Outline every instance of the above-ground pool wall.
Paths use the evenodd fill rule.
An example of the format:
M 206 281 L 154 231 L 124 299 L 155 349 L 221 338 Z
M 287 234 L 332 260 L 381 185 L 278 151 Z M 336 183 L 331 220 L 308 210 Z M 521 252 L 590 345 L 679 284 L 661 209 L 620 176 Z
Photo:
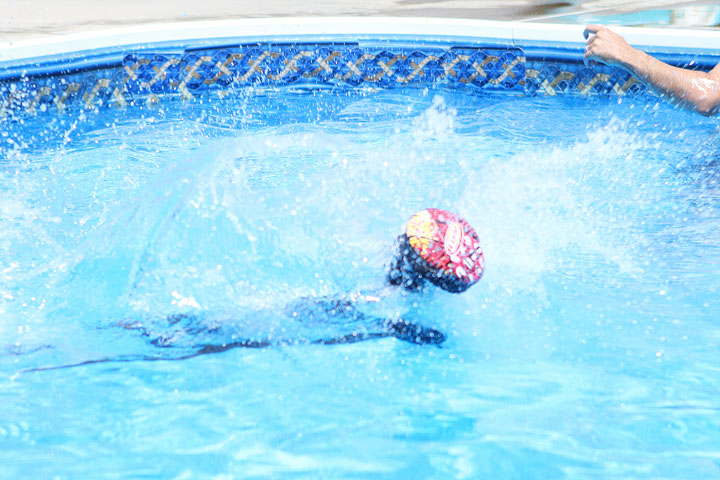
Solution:
M 442 84 L 457 88 L 481 90 L 502 90 L 521 95 L 635 95 L 647 93 L 646 87 L 624 70 L 603 65 L 586 66 L 583 62 L 584 44 L 577 28 L 563 33 L 574 39 L 573 43 L 553 40 L 552 29 L 533 33 L 522 26 L 510 30 L 496 22 L 489 25 L 496 30 L 493 37 L 444 36 L 372 35 L 317 35 L 318 40 L 309 35 L 298 37 L 269 36 L 261 42 L 247 37 L 209 37 L 199 40 L 129 43 L 88 50 L 89 41 L 63 52 L 43 55 L 35 47 L 27 58 L 5 54 L 0 48 L 0 121 L 50 112 L 58 114 L 77 109 L 122 108 L 134 105 L 179 100 L 191 101 L 199 92 L 210 90 L 225 94 L 241 88 L 309 84 L 318 85 L 385 88 Z M 649 45 L 648 49 L 658 58 L 678 66 L 708 70 L 720 60 L 720 51 Z M 530 32 L 534 38 L 517 38 L 517 32 Z M 54 52 L 49 43 L 46 51 Z

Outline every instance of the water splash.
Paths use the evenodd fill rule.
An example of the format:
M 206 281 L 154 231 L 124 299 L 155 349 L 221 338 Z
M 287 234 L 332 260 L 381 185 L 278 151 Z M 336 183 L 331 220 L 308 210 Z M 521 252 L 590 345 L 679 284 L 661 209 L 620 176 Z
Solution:
M 78 135 L 91 146 L 107 137 L 114 139 L 107 148 L 66 150 L 57 155 L 53 190 L 69 208 L 51 212 L 61 219 L 62 229 L 30 222 L 56 241 L 69 231 L 77 240 L 61 242 L 57 257 L 68 267 L 51 275 L 49 286 L 58 301 L 43 311 L 62 318 L 80 317 L 84 327 L 111 326 L 132 317 L 163 319 L 172 314 L 217 312 L 216 319 L 238 311 L 261 326 L 273 324 L 274 312 L 297 297 L 329 295 L 380 284 L 392 242 L 412 214 L 425 207 L 448 208 L 467 218 L 483 237 L 489 265 L 484 280 L 463 298 L 425 298 L 416 311 L 447 327 L 478 324 L 467 316 L 495 304 L 493 316 L 538 316 L 550 303 L 548 278 L 593 279 L 594 283 L 645 280 L 652 255 L 661 255 L 645 218 L 655 219 L 671 206 L 676 184 L 668 181 L 667 164 L 647 160 L 659 143 L 630 120 L 611 118 L 580 137 L 544 143 L 533 130 L 509 148 L 507 133 L 471 105 L 463 109 L 445 96 L 429 96 L 424 92 L 410 102 L 391 103 L 383 118 L 365 108 L 369 99 L 342 99 L 342 107 L 330 108 L 340 116 L 371 118 L 368 128 L 351 131 L 342 121 L 249 129 L 244 123 L 229 139 L 226 127 L 216 140 L 207 140 L 219 127 L 152 120 L 141 126 L 114 125 Z M 149 137 L 163 137 L 168 144 L 148 147 Z M 104 152 L 84 167 L 85 152 Z M 401 303 L 391 303 L 389 313 L 404 308 Z M 517 293 L 531 296 L 530 303 L 518 298 Z
M 581 259 L 589 255 L 625 274 L 639 273 L 642 269 L 640 251 L 647 246 L 644 238 L 634 233 L 643 214 L 661 199 L 649 188 L 660 182 L 657 168 L 650 163 L 636 161 L 637 155 L 655 147 L 649 140 L 634 134 L 623 121 L 613 119 L 605 127 L 589 133 L 586 139 L 564 147 L 540 146 L 537 150 L 492 160 L 480 168 L 468 170 L 469 180 L 461 205 L 477 219 L 487 241 L 488 255 L 498 272 L 505 272 L 511 289 L 520 290 L 538 285 L 539 276 L 546 272 L 580 270 L 588 264 Z M 574 267 L 567 259 L 574 256 L 577 263 Z
M 414 119 L 412 123 L 413 127 L 413 135 L 416 146 L 420 146 L 428 140 L 435 138 L 442 139 L 454 134 L 455 124 L 457 113 L 456 109 L 448 106 L 443 96 L 436 95 L 433 98 L 431 106 Z

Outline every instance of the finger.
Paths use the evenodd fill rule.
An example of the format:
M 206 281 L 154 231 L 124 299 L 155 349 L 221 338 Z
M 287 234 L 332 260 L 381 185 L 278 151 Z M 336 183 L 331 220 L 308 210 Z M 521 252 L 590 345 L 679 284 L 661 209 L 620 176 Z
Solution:
M 586 57 L 584 57 L 583 60 L 584 65 L 587 67 L 594 67 L 598 65 L 598 63 L 596 60 Z
M 586 44 L 583 57 L 584 59 L 588 57 L 593 53 L 590 52 L 593 52 L 593 43 L 591 38 Z
M 584 39 L 588 39 L 589 35 L 597 33 L 599 30 L 603 28 L 602 26 L 593 24 L 588 24 L 590 25 L 587 25 L 583 33 Z
M 583 57 L 583 63 L 588 67 L 593 67 L 598 65 L 598 57 L 594 55 L 591 51 L 586 51 L 586 52 Z

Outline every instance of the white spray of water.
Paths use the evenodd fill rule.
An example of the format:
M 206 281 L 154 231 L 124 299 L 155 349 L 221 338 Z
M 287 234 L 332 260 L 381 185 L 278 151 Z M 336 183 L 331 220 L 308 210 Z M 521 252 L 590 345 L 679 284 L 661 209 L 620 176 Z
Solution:
M 637 274 L 641 267 L 636 256 L 644 240 L 631 234 L 634 218 L 632 207 L 646 205 L 653 200 L 645 197 L 645 184 L 654 174 L 651 167 L 634 160 L 637 152 L 648 147 L 647 142 L 626 131 L 625 125 L 613 119 L 606 127 L 590 133 L 586 140 L 564 147 L 541 145 L 534 153 L 508 154 L 506 158 L 494 159 L 474 167 L 467 166 L 468 184 L 460 207 L 473 220 L 484 239 L 489 270 L 508 289 L 520 291 L 537 289 L 541 274 L 569 267 L 568 258 L 574 257 L 578 263 L 588 256 L 597 258 L 599 262 L 614 265 L 619 273 Z
M 416 146 L 421 145 L 428 140 L 433 139 L 442 139 L 454 134 L 455 125 L 455 121 L 457 114 L 457 110 L 447 105 L 445 99 L 440 96 L 435 96 L 430 107 L 412 121 L 413 131 Z

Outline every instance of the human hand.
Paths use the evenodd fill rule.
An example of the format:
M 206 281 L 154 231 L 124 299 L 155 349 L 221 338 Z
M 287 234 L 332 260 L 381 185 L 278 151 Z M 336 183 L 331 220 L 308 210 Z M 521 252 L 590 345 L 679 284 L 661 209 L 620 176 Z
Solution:
M 624 38 L 606 27 L 598 25 L 586 25 L 583 35 L 587 39 L 584 57 L 583 58 L 585 64 L 589 66 L 595 65 L 598 61 L 610 65 L 626 67 L 631 63 L 631 59 L 637 51 L 626 42 Z

